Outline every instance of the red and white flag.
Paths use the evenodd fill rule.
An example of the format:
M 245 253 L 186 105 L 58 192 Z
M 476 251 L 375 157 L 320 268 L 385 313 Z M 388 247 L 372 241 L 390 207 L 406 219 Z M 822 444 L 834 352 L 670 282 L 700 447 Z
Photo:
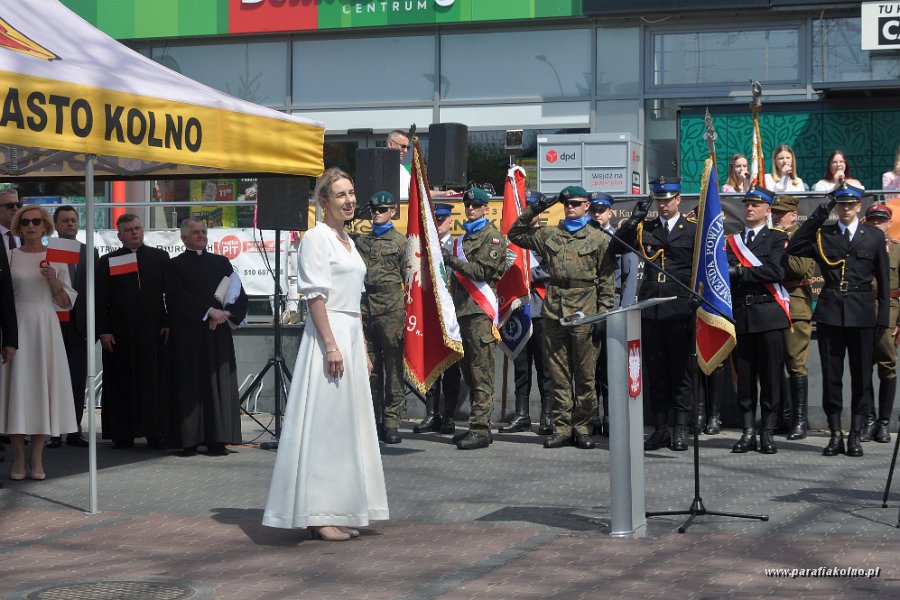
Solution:
M 418 139 L 414 137 L 408 212 L 405 289 L 406 299 L 406 325 L 404 331 L 404 363 L 407 380 L 423 395 L 444 371 L 463 356 L 462 342 L 454 305 L 448 288 L 449 278 L 444 264 L 430 197 L 430 193 Z
M 131 273 L 138 273 L 138 265 L 136 253 L 130 252 L 120 256 L 110 257 L 109 264 L 110 276 L 116 276 Z
M 515 257 L 510 267 L 498 282 L 496 287 L 499 306 L 499 321 L 501 325 L 501 349 L 514 360 L 532 334 L 531 313 L 529 306 L 530 294 L 530 272 L 531 252 L 511 243 L 507 247 Z M 508 171 L 504 188 L 504 199 L 501 220 L 501 232 L 506 236 L 513 223 L 522 213 L 526 205 L 525 170 L 519 166 L 512 166 Z
M 78 264 L 80 257 L 81 244 L 79 241 L 55 237 L 49 238 L 46 256 L 46 260 L 51 263 Z

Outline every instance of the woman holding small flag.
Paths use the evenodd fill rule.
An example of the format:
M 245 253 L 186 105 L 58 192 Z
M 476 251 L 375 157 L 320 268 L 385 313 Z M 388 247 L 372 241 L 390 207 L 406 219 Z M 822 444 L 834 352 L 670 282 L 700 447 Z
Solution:
M 14 291 L 19 337 L 19 347 L 14 357 L 3 362 L 2 373 L 4 385 L 0 386 L 0 432 L 10 436 L 13 449 L 13 461 L 10 478 L 18 481 L 26 478 L 26 464 L 24 447 L 25 435 L 31 435 L 30 478 L 41 481 L 46 477 L 42 461 L 45 437 L 76 430 L 74 407 L 65 348 L 56 311 L 72 308 L 76 295 L 70 284 L 67 267 L 48 261 L 43 239 L 54 231 L 50 214 L 38 205 L 20 209 L 13 220 L 11 230 L 22 239 L 22 246 L 9 251 L 9 262 Z

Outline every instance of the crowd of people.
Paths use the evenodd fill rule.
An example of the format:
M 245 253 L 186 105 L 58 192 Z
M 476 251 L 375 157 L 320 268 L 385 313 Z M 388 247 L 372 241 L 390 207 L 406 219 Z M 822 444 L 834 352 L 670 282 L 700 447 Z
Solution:
M 182 455 L 191 456 L 203 445 L 213 455 L 227 455 L 226 445 L 241 442 L 236 364 L 230 325 L 237 325 L 246 317 L 247 297 L 227 258 L 207 251 L 207 227 L 200 219 L 188 218 L 180 225 L 185 252 L 171 260 L 166 251 L 144 245 L 143 225 L 137 215 L 125 213 L 115 222 L 122 247 L 100 258 L 95 252 L 96 332 L 103 350 L 102 433 L 113 449 L 134 448 L 136 439 L 144 438 L 149 449 L 179 448 Z M 45 479 L 43 447 L 89 446 L 81 431 L 87 374 L 86 297 L 88 259 L 85 245 L 77 242 L 78 214 L 74 206 L 59 205 L 52 215 L 39 205 L 22 205 L 14 188 L 0 189 L 0 233 L 4 239 L 0 253 L 0 321 L 3 365 L 0 375 L 0 432 L 12 446 L 10 479 Z M 48 246 L 52 233 L 79 246 L 77 261 L 47 262 Z M 25 451 L 26 437 L 31 444 L 28 458 Z

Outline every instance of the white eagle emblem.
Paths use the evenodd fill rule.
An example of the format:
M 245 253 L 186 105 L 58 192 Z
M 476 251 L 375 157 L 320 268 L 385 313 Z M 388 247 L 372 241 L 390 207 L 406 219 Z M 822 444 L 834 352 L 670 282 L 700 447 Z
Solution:
M 424 283 L 421 276 L 422 272 L 422 250 L 420 242 L 420 237 L 417 235 L 410 235 L 407 239 L 405 274 L 405 284 L 406 304 L 412 304 L 412 289 L 413 285 L 420 286 L 423 290 L 427 289 L 428 283 Z
M 628 366 L 629 388 L 629 396 L 636 397 L 641 393 L 641 359 L 639 341 L 634 340 L 628 342 Z

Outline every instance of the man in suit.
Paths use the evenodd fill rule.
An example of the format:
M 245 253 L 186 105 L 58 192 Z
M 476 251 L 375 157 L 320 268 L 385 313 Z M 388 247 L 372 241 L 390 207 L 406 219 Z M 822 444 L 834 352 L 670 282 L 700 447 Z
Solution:
M 7 255 L 7 248 L 5 244 L 0 244 L 0 350 L 0 355 L 3 363 L 11 359 L 15 354 L 17 347 L 17 321 L 14 296 Z M 0 215 L 5 217 L 7 213 L 13 213 L 9 217 L 9 225 L 19 205 L 17 195 L 6 193 L 4 189 L 0 194 Z M 4 449 L 4 445 L 0 443 L 0 450 Z M 10 232 L 7 226 L 6 232 Z
M 645 265 L 638 296 L 639 301 L 653 298 L 678 297 L 674 300 L 644 310 L 642 314 L 642 336 L 644 359 L 648 368 L 645 391 L 654 417 L 655 431 L 644 443 L 645 450 L 656 450 L 667 444 L 674 451 L 687 451 L 687 430 L 693 405 L 692 369 L 696 368 L 691 362 L 693 335 L 689 292 L 673 281 L 679 281 L 690 288 L 691 282 L 696 223 L 680 215 L 680 179 L 671 180 L 662 177 L 650 183 L 652 197 L 655 201 L 659 217 L 645 224 L 649 201 L 640 201 L 629 218 L 619 227 L 618 236 L 628 245 L 637 248 L 644 260 L 664 269 L 665 274 Z M 670 436 L 668 427 L 668 413 L 674 411 L 674 427 Z M 617 252 L 624 253 L 627 249 L 622 248 Z
M 787 262 L 786 247 L 789 239 L 783 231 L 771 229 L 766 225 L 774 198 L 773 192 L 760 187 L 752 186 L 744 198 L 744 227 L 742 232 L 728 237 L 726 249 L 728 256 L 737 344 L 734 357 L 738 381 L 737 401 L 742 416 L 743 434 L 731 451 L 735 453 L 744 453 L 757 449 L 755 425 L 756 419 L 757 378 L 759 382 L 759 401 L 762 425 L 759 438 L 759 453 L 772 454 L 778 452 L 773 441 L 781 388 L 780 383 L 784 359 L 783 333 L 790 325 L 789 293 L 778 283 L 783 280 Z
M 66 444 L 70 446 L 85 447 L 89 445 L 82 435 L 81 423 L 84 409 L 84 401 L 87 373 L 86 296 L 87 271 L 86 264 L 86 245 L 81 243 L 78 264 L 68 264 L 70 279 L 77 294 L 75 303 L 71 310 L 60 313 L 60 325 L 66 350 L 75 406 L 76 421 L 79 429 L 75 432 L 69 432 L 66 437 Z M 55 228 L 60 238 L 74 240 L 78 232 L 79 220 L 78 213 L 72 206 L 64 205 L 56 208 L 53 215 Z M 47 443 L 48 448 L 58 448 L 61 444 L 61 438 L 55 435 Z M 100 260 L 95 250 L 95 265 Z
M 856 457 L 862 456 L 861 432 L 872 402 L 872 374 L 875 343 L 888 327 L 890 303 L 889 286 L 889 261 L 884 233 L 873 226 L 861 223 L 858 217 L 863 191 L 841 181 L 828 196 L 830 200 L 816 208 L 791 239 L 788 246 L 788 254 L 814 258 L 825 280 L 813 315 L 817 324 L 818 342 L 823 380 L 823 408 L 832 435 L 822 455 L 833 456 L 843 453 Z M 841 428 L 842 396 L 842 378 L 845 355 L 849 357 L 851 381 L 851 427 L 846 446 Z M 833 207 L 837 207 L 838 223 L 824 225 Z

